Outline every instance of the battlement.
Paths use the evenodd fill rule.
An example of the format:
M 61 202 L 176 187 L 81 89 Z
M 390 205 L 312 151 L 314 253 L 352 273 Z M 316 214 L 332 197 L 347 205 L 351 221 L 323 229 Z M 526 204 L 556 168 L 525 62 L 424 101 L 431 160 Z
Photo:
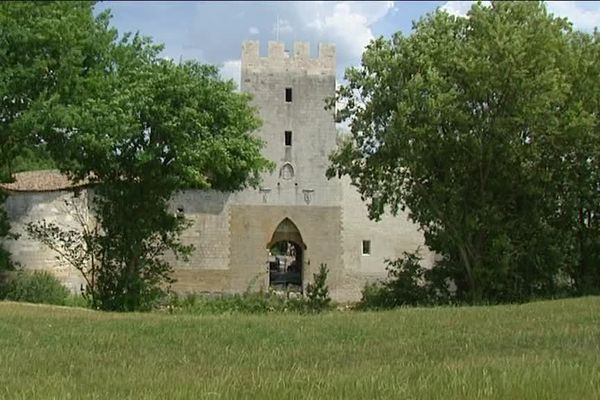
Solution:
M 260 45 L 259 41 L 245 41 L 242 45 L 242 68 L 251 68 L 256 67 L 260 68 L 279 67 L 284 67 L 296 69 L 303 69 L 324 72 L 328 72 L 335 73 L 336 64 L 335 49 L 335 45 L 327 43 L 320 43 L 318 57 L 314 58 L 310 58 L 310 45 L 306 42 L 294 42 L 293 50 L 293 54 L 288 54 L 285 50 L 285 46 L 283 42 L 273 41 L 268 41 L 268 53 L 266 57 L 260 57 Z

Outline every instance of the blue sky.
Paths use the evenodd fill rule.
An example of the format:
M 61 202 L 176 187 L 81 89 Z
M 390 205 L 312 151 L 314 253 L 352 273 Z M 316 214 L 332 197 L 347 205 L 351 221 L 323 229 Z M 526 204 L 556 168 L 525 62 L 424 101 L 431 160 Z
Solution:
M 310 43 L 312 54 L 316 55 L 319 42 L 336 43 L 338 67 L 338 79 L 342 79 L 344 68 L 359 64 L 363 48 L 372 39 L 381 35 L 387 37 L 398 31 L 409 34 L 414 20 L 441 7 L 455 14 L 465 14 L 471 5 L 471 1 L 343 2 L 205 2 L 167 1 L 103 1 L 96 6 L 97 11 L 110 8 L 113 16 L 112 23 L 121 33 L 138 31 L 153 38 L 155 42 L 164 43 L 166 47 L 162 55 L 176 59 L 195 59 L 202 62 L 220 65 L 223 77 L 239 80 L 241 41 L 251 39 L 261 41 L 261 53 L 266 54 L 267 40 L 275 40 L 277 36 L 277 20 L 279 20 L 279 40 L 286 42 L 286 48 L 291 48 L 294 41 L 306 41 Z M 547 3 L 550 11 L 557 15 L 569 18 L 577 29 L 591 31 L 600 24 L 600 2 L 580 2 L 558 1 Z

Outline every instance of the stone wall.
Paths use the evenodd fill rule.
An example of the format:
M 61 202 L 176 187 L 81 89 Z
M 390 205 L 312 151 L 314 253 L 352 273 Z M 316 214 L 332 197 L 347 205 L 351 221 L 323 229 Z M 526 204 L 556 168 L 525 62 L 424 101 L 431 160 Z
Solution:
M 400 258 L 404 252 L 411 252 L 418 249 L 423 259 L 423 266 L 432 266 L 433 255 L 424 244 L 424 239 L 422 233 L 418 231 L 418 226 L 407 219 L 407 213 L 401 213 L 396 216 L 384 214 L 380 221 L 373 221 L 368 218 L 368 212 L 366 203 L 362 201 L 355 187 L 351 186 L 348 178 L 343 178 L 342 185 L 343 194 L 342 213 L 342 243 L 343 277 L 338 298 L 346 300 L 355 300 L 360 299 L 360 292 L 366 283 L 387 278 L 384 260 Z M 370 254 L 363 254 L 363 243 L 366 240 L 370 242 Z
M 170 211 L 190 221 L 190 226 L 183 232 L 181 239 L 183 244 L 192 244 L 195 248 L 187 261 L 179 260 L 168 257 L 173 266 L 179 269 L 202 270 L 228 270 L 230 257 L 229 251 L 231 238 L 229 223 L 229 201 L 230 193 L 211 191 L 186 190 L 175 194 L 170 202 Z
M 46 270 L 54 273 L 71 291 L 78 292 L 84 281 L 79 272 L 67 263 L 56 258 L 58 254 L 28 235 L 25 228 L 28 223 L 45 220 L 49 223 L 54 223 L 65 229 L 81 230 L 82 226 L 78 221 L 76 209 L 81 211 L 83 217 L 89 221 L 89 215 L 87 206 L 88 192 L 83 190 L 76 197 L 73 192 L 65 191 L 41 192 L 11 192 L 5 203 L 5 207 L 11 224 L 11 231 L 19 235 L 18 240 L 4 240 L 4 247 L 11 252 L 14 261 L 18 263 L 26 270 Z
M 345 178 L 341 183 L 343 199 L 339 206 L 295 205 L 240 205 L 232 201 L 234 194 L 209 191 L 188 190 L 178 194 L 171 200 L 171 212 L 183 214 L 192 224 L 182 235 L 182 241 L 195 247 L 188 261 L 169 259 L 174 265 L 176 282 L 174 289 L 181 292 L 242 292 L 248 289 L 257 290 L 268 287 L 268 245 L 279 223 L 288 218 L 296 225 L 306 246 L 303 259 L 304 283 L 310 282 L 321 263 L 326 263 L 330 271 L 328 284 L 333 298 L 338 301 L 358 301 L 364 283 L 387 277 L 384 260 L 400 257 L 404 251 L 413 251 L 420 246 L 425 265 L 432 264 L 433 256 L 423 245 L 423 238 L 416 226 L 407 220 L 405 213 L 394 217 L 387 214 L 378 222 L 368 220 L 366 205 Z M 42 269 L 52 271 L 72 290 L 78 290 L 83 281 L 78 272 L 56 258 L 57 254 L 28 236 L 24 226 L 29 222 L 44 220 L 57 223 L 64 228 L 79 229 L 80 225 L 75 218 L 73 204 L 85 205 L 90 194 L 84 189 L 77 198 L 68 191 L 12 193 L 7 200 L 6 207 L 14 232 L 20 235 L 19 240 L 6 240 L 5 246 L 26 270 Z M 362 240 L 370 240 L 370 255 L 362 255 Z
M 167 256 L 168 261 L 174 266 L 174 277 L 177 281 L 173 287 L 176 291 L 184 293 L 197 292 L 230 292 L 230 249 L 231 245 L 230 222 L 230 193 L 210 191 L 187 190 L 176 194 L 170 202 L 171 212 L 181 215 L 192 222 L 190 227 L 183 232 L 181 239 L 184 244 L 191 244 L 195 247 L 187 261 Z
M 292 221 L 298 229 L 306 247 L 303 257 L 303 281 L 304 285 L 312 280 L 313 273 L 317 272 L 320 264 L 325 263 L 332 272 L 330 276 L 330 283 L 332 287 L 336 286 L 339 278 L 337 272 L 341 270 L 340 247 L 340 207 L 323 207 L 301 206 L 292 207 L 278 206 L 232 206 L 231 225 L 232 237 L 238 240 L 232 240 L 231 257 L 231 269 L 232 273 L 231 288 L 236 291 L 246 290 L 251 284 L 255 284 L 257 288 L 268 285 L 268 251 L 267 246 L 279 224 L 286 218 Z
M 254 291 L 268 288 L 268 245 L 278 225 L 286 218 L 290 219 L 297 227 L 306 246 L 303 256 L 303 284 L 311 281 L 320 264 L 325 263 L 331 271 L 329 284 L 334 292 L 341 281 L 340 234 L 340 225 L 341 211 L 339 207 L 322 207 L 300 206 L 295 207 L 275 206 L 229 205 L 227 209 L 229 225 L 229 248 L 227 252 L 230 256 L 228 269 L 220 270 L 198 267 L 205 262 L 201 255 L 193 255 L 187 265 L 178 265 L 174 276 L 179 280 L 173 287 L 180 292 L 220 292 L 237 293 L 249 290 Z M 206 245 L 199 241 L 194 244 L 201 247 Z M 203 219 L 203 215 L 194 218 Z

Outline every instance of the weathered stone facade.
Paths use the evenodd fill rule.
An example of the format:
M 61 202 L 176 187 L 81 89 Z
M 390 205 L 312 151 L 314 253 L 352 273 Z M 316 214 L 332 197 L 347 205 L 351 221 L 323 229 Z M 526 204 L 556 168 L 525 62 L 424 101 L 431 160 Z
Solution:
M 233 193 L 186 190 L 174 196 L 171 203 L 173 212 L 179 212 L 192 221 L 192 225 L 183 235 L 183 242 L 194 244 L 195 250 L 187 262 L 173 260 L 177 282 L 173 288 L 182 292 L 237 292 L 268 287 L 269 283 L 269 247 L 278 240 L 294 242 L 302 249 L 301 267 L 303 287 L 310 281 L 321 263 L 327 264 L 329 271 L 329 286 L 333 299 L 340 301 L 358 300 L 365 282 L 386 277 L 384 260 L 400 257 L 403 251 L 413 251 L 424 242 L 422 236 L 404 214 L 396 217 L 384 216 L 379 223 L 368 220 L 366 207 L 347 179 L 326 179 L 329 154 L 335 149 L 337 135 L 333 113 L 324 109 L 324 99 L 335 94 L 335 46 L 328 44 L 320 44 L 318 58 L 311 58 L 308 43 L 295 43 L 292 56 L 285 53 L 283 43 L 269 42 L 267 57 L 259 56 L 259 42 L 249 41 L 242 45 L 241 90 L 251 94 L 264 124 L 256 134 L 265 140 L 264 155 L 276 163 L 275 171 L 263 175 L 262 187 Z M 7 210 L 17 232 L 23 232 L 23 223 L 42 218 L 70 223 L 63 203 L 73 195 L 66 191 L 40 193 L 23 191 L 13 193 L 7 203 Z M 16 259 L 26 268 L 55 270 L 72 289 L 80 283 L 73 271 L 59 266 L 53 253 L 23 235 L 19 240 L 8 244 Z M 431 262 L 432 255 L 423 249 L 426 264 Z
M 10 196 L 6 199 L 5 207 L 11 223 L 11 231 L 19 236 L 17 240 L 6 240 L 3 245 L 11 253 L 13 260 L 20 264 L 23 268 L 35 270 L 47 270 L 53 272 L 71 291 L 78 291 L 84 282 L 78 271 L 66 263 L 58 260 L 58 254 L 51 250 L 43 244 L 29 237 L 25 229 L 26 225 L 31 222 L 45 221 L 57 224 L 66 229 L 80 230 L 81 226 L 74 206 L 82 212 L 82 216 L 85 220 L 89 217 L 87 204 L 88 192 L 84 190 L 76 194 L 71 190 L 58 190 L 54 191 L 10 191 Z

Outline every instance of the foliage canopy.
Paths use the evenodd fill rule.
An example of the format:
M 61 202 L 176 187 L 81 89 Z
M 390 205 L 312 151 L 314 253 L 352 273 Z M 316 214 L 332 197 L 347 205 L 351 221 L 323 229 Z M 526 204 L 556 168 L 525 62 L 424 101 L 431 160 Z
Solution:
M 149 307 L 171 281 L 171 267 L 164 257 L 167 252 L 183 257 L 192 249 L 179 243 L 179 235 L 187 223 L 169 211 L 169 200 L 176 191 L 191 188 L 234 190 L 257 184 L 261 172 L 271 167 L 271 163 L 260 155 L 262 142 L 251 134 L 260 123 L 247 95 L 236 92 L 233 81 L 222 81 L 215 67 L 190 61 L 178 64 L 160 57 L 161 47 L 139 34 L 118 36 L 116 31 L 109 27 L 110 15 L 107 11 L 94 17 L 92 2 L 75 3 L 48 2 L 42 4 L 24 3 L 1 9 L 9 15 L 14 29 L 23 29 L 27 43 L 39 57 L 10 60 L 19 69 L 27 72 L 23 87 L 34 87 L 38 82 L 34 79 L 42 70 L 41 87 L 34 101 L 16 102 L 23 107 L 10 129 L 44 147 L 62 171 L 76 183 L 87 179 L 93 187 L 92 204 L 95 221 L 100 229 L 86 231 L 92 236 L 84 239 L 71 235 L 70 240 L 83 240 L 90 260 L 97 260 L 98 266 L 87 287 L 93 292 L 95 306 L 106 309 L 129 310 Z M 55 228 L 36 229 L 29 232 L 40 239 L 65 238 Z
M 439 10 L 415 23 L 410 37 L 397 33 L 390 39 L 379 38 L 370 43 L 363 55 L 361 67 L 346 70 L 347 85 L 340 87 L 335 100 L 343 104 L 337 117 L 350 120 L 351 133 L 333 156 L 328 175 L 348 175 L 368 203 L 371 218 L 378 218 L 388 209 L 393 213 L 408 209 L 408 217 L 424 231 L 426 245 L 441 256 L 433 268 L 455 284 L 457 298 L 476 302 L 481 300 L 510 301 L 557 293 L 565 287 L 579 291 L 582 278 L 591 286 L 600 287 L 597 240 L 598 182 L 597 168 L 599 135 L 598 110 L 598 35 L 573 32 L 567 20 L 551 16 L 542 2 L 497 2 L 487 6 L 475 3 L 466 17 L 458 17 Z

